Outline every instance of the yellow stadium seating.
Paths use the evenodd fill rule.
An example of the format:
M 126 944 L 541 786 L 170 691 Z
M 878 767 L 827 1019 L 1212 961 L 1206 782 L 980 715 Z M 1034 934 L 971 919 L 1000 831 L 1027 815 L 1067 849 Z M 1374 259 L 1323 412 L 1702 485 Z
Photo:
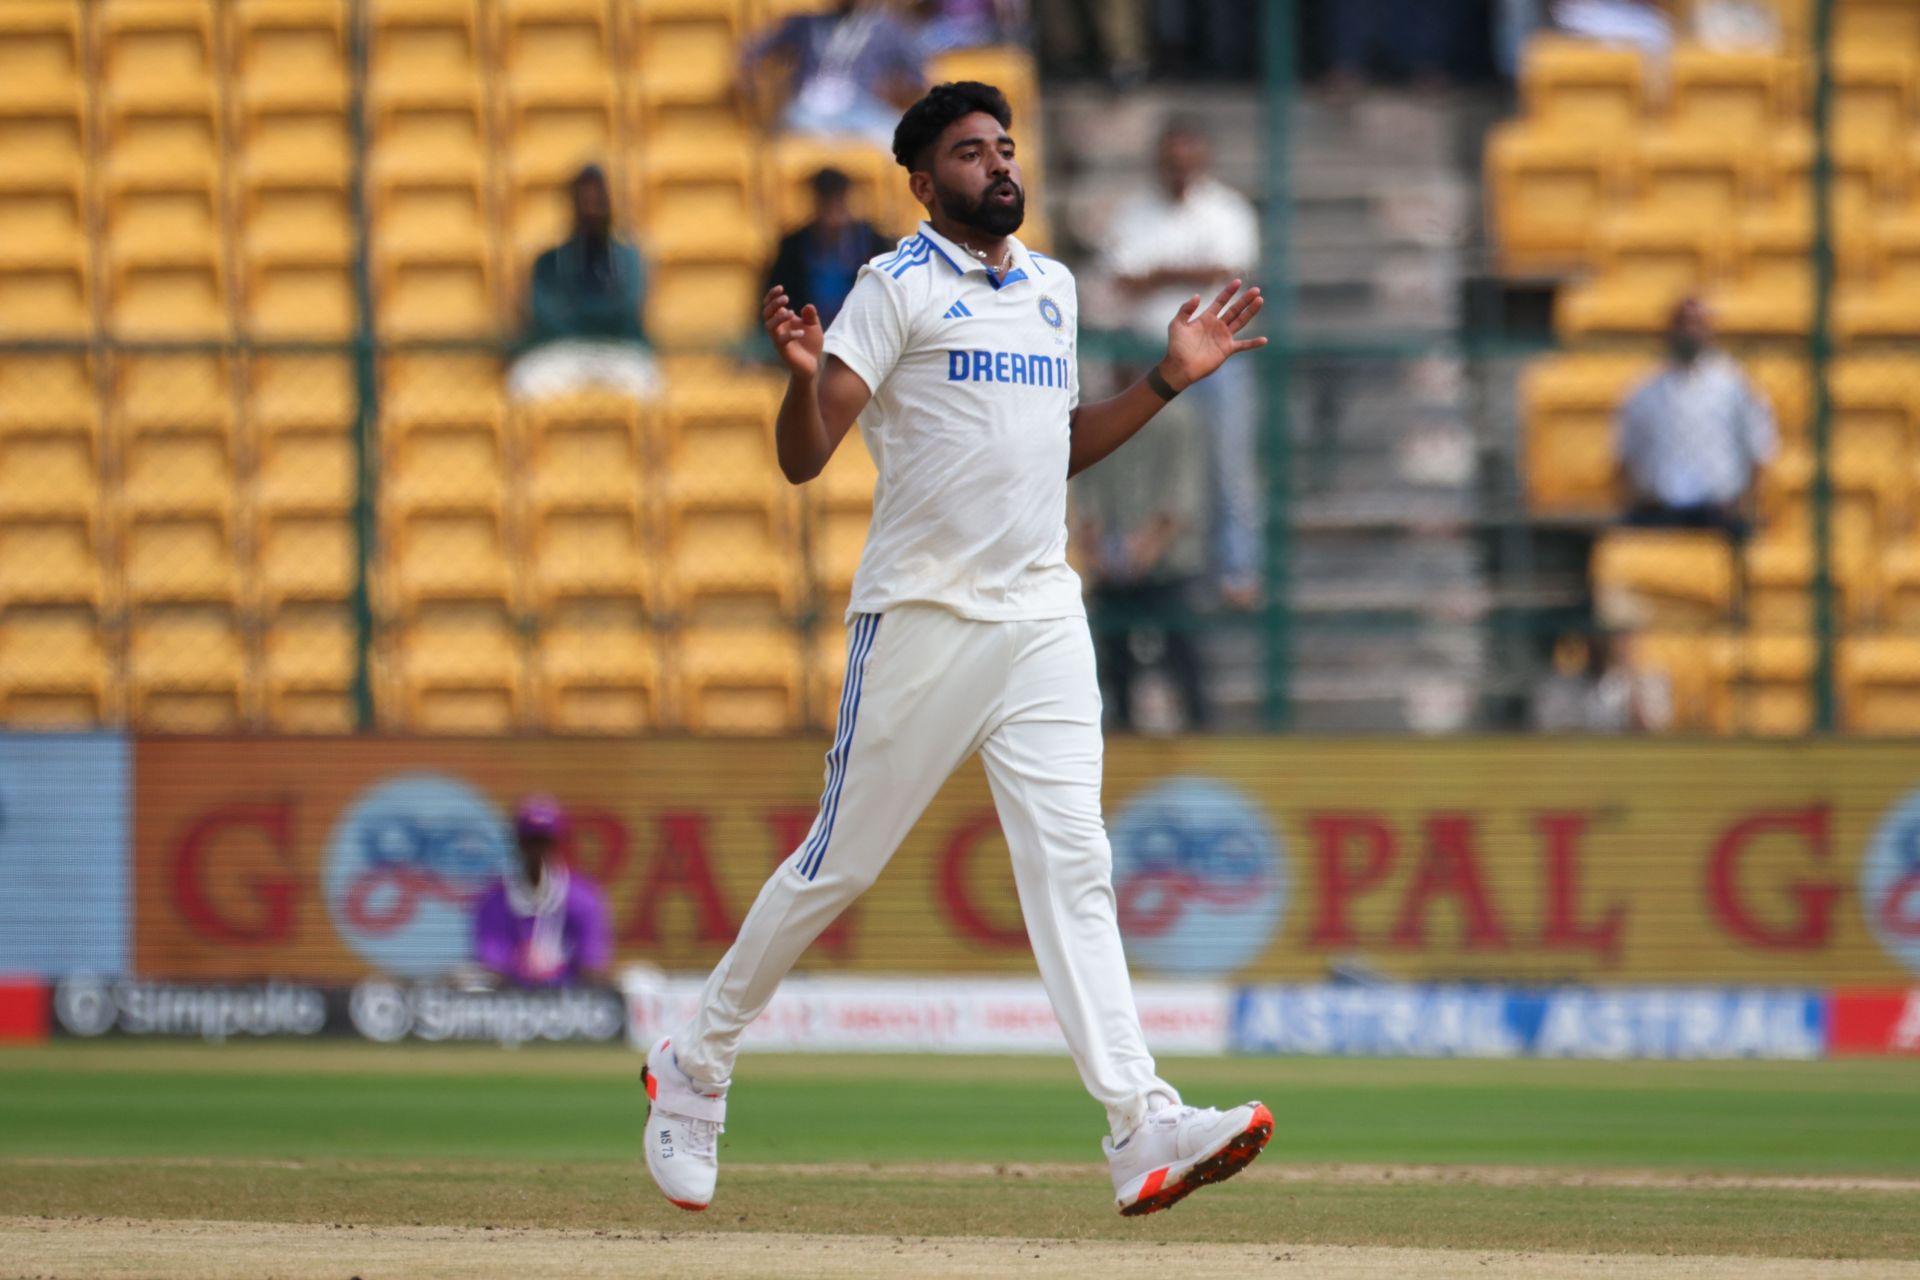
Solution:
M 1813 639 L 1804 635 L 1762 634 L 1749 632 L 1737 635 L 1720 653 L 1713 725 L 1718 733 L 1776 737 L 1801 736 L 1812 729 L 1814 714 L 1812 679 L 1815 653 Z
M 127 683 L 134 726 L 156 732 L 230 732 L 243 726 L 248 710 L 245 648 L 237 618 L 230 608 L 217 604 L 188 603 L 147 608 L 134 612 L 129 626 Z
M 1910 538 L 1902 538 L 1889 547 L 1879 567 L 1883 578 L 1883 595 L 1880 619 L 1883 626 L 1895 631 L 1912 634 L 1920 633 L 1920 547 Z
M 1744 355 L 1741 362 L 1746 374 L 1771 407 L 1780 436 L 1788 442 L 1801 440 L 1806 433 L 1811 392 L 1809 365 L 1799 354 L 1759 351 Z
M 1750 153 L 1729 145 L 1725 134 L 1692 129 L 1646 131 L 1636 139 L 1631 152 L 1632 187 L 1637 210 L 1654 216 L 1693 219 L 1722 224 L 1731 222 L 1753 197 L 1758 185 L 1758 175 Z
M 89 90 L 85 82 L 86 54 L 79 7 L 68 0 L 19 0 L 0 7 L 0 181 L 55 178 L 77 185 L 85 171 Z
M 1879 544 L 1904 524 L 1908 514 L 1912 482 L 1910 454 L 1901 449 L 1890 449 L 1884 439 L 1871 434 L 1860 438 L 1836 435 L 1828 458 L 1832 497 L 1831 519 L 1835 538 Z M 1796 446 L 1784 449 L 1780 457 L 1762 473 L 1760 497 L 1770 530 L 1804 537 L 1811 519 L 1809 497 L 1815 477 L 1810 447 Z
M 1724 623 L 1732 606 L 1735 575 L 1734 553 L 1722 534 L 1700 531 L 1620 529 L 1607 532 L 1595 545 L 1592 573 L 1597 609 L 1606 625 L 1627 629 L 1704 630 Z
M 1920 298 L 1913 292 L 1920 283 L 1920 218 L 1910 214 L 1881 220 L 1875 225 L 1873 239 L 1873 268 L 1871 283 L 1857 283 L 1839 293 L 1834 304 L 1833 325 L 1834 334 L 1843 344 L 1865 339 L 1900 339 L 1920 331 Z
M 1836 45 L 1849 53 L 1855 50 L 1920 49 L 1920 14 L 1908 0 L 1838 0 L 1834 15 L 1834 37 Z
M 114 679 L 94 613 L 85 609 L 10 608 L 0 612 L 0 721 L 17 728 L 83 728 L 109 720 L 112 712 Z
M 275 610 L 268 619 L 263 640 L 261 673 L 265 716 L 270 727 L 281 733 L 347 733 L 356 727 L 353 693 L 356 636 L 350 612 L 342 606 L 330 604 L 296 604 Z
M 1856 636 L 1843 641 L 1839 657 L 1840 688 L 1842 692 L 1844 728 L 1855 733 L 1911 736 L 1920 732 L 1920 637 L 1909 635 Z
M 1529 42 L 1522 59 L 1521 85 L 1526 114 L 1534 121 L 1593 133 L 1629 131 L 1644 117 L 1647 96 L 1643 60 L 1635 50 L 1576 39 L 1537 38 Z
M 1566 355 L 1538 361 L 1527 368 L 1521 383 L 1522 418 L 1525 432 L 1525 472 L 1531 509 L 1543 514 L 1592 515 L 1611 511 L 1617 504 L 1613 442 L 1616 413 L 1637 384 L 1654 371 L 1654 362 L 1643 354 Z
M 1844 136 L 1884 147 L 1904 141 L 1910 132 L 1915 96 L 1915 55 L 1920 52 L 1920 45 L 1910 44 L 1903 47 L 1842 47 L 1833 64 L 1834 92 L 1833 118 L 1836 130 Z
M 290 601 L 342 602 L 353 592 L 357 551 L 353 525 L 343 512 L 278 508 L 261 511 L 255 535 L 257 570 L 255 579 L 260 603 L 270 610 Z
M 504 519 L 500 513 L 479 508 L 457 509 L 422 507 L 396 512 L 385 522 L 389 535 L 385 578 L 394 604 L 404 611 L 423 601 L 483 602 L 504 605 L 513 597 L 513 573 L 507 552 Z
M 648 488 L 645 467 L 649 412 L 635 400 L 611 394 L 591 393 L 547 400 L 528 406 L 523 414 L 529 458 L 527 492 L 534 507 L 544 509 L 640 505 Z
M 1789 535 L 1764 535 L 1746 547 L 1744 558 L 1746 614 L 1749 625 L 1758 632 L 1806 633 L 1812 629 L 1815 612 L 1814 603 L 1815 551 L 1811 540 L 1797 530 Z M 1870 543 L 1836 541 L 1830 566 L 1838 606 L 1844 619 L 1860 622 L 1867 620 L 1878 602 L 1878 548 Z
M 654 138 L 737 132 L 743 123 L 741 104 L 736 101 L 734 84 L 742 6 L 729 0 L 633 0 L 631 7 L 632 86 L 638 119 L 645 133 Z
M 1669 67 L 1668 118 L 1679 129 L 1711 132 L 1724 138 L 1764 136 L 1796 106 L 1795 67 L 1788 59 L 1773 53 L 1756 50 L 1722 50 L 1684 44 L 1673 51 Z
M 1673 709 L 1672 730 L 1680 732 L 1711 732 L 1718 702 L 1718 685 L 1726 660 L 1723 655 L 1733 641 L 1725 633 L 1693 631 L 1667 632 L 1656 631 L 1633 634 L 1621 644 L 1628 664 L 1638 670 L 1659 672 L 1666 678 Z
M 62 353 L 15 353 L 0 356 L 0 436 L 15 434 L 55 434 L 84 436 L 90 443 L 99 437 L 100 399 L 94 382 L 95 366 L 88 356 Z
M 1610 218 L 1598 227 L 1596 257 L 1598 272 L 1594 278 L 1562 293 L 1556 301 L 1555 328 L 1570 340 L 1602 334 L 1655 334 L 1665 330 L 1675 303 L 1702 290 L 1721 276 L 1727 259 L 1727 227 L 1683 217 L 1639 217 L 1626 215 Z
M 525 704 L 524 671 L 512 618 L 501 608 L 481 602 L 440 603 L 414 610 L 398 630 L 395 645 L 395 678 L 407 728 L 427 733 L 502 733 L 517 727 Z
M 802 700 L 800 649 L 795 633 L 778 628 L 704 628 L 680 632 L 672 638 L 677 711 L 686 728 L 700 734 L 751 734 L 780 732 L 799 720 Z
M 0 499 L 0 607 L 21 604 L 100 606 L 107 597 L 108 583 L 101 569 L 101 549 L 98 538 L 97 493 L 89 488 L 71 510 L 25 510 L 8 495 Z
M 568 733 L 636 733 L 655 727 L 661 716 L 662 679 L 655 634 L 644 615 L 599 607 L 589 611 L 564 607 L 550 613 L 540 635 L 538 653 L 543 718 L 549 728 Z

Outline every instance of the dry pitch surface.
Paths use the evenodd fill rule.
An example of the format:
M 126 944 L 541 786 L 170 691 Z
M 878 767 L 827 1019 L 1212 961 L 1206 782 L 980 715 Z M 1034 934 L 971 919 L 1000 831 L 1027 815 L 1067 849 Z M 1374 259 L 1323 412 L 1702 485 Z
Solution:
M 1065 1064 L 1050 1061 L 757 1059 L 738 1100 L 720 1198 L 708 1214 L 685 1215 L 659 1200 L 633 1155 L 638 1122 L 631 1055 L 610 1052 L 380 1051 L 355 1046 L 85 1046 L 0 1055 L 0 1277 L 304 1278 L 775 1277 L 1173 1277 L 1213 1271 L 1299 1277 L 1687 1277 L 1761 1280 L 1920 1279 L 1920 1072 L 1911 1064 L 1676 1064 L 1655 1068 L 1555 1063 L 1177 1063 L 1178 1078 L 1212 1098 L 1259 1091 L 1275 1102 L 1281 1128 L 1271 1151 L 1239 1178 L 1145 1220 L 1114 1215 L 1102 1166 L 1087 1156 L 1085 1103 Z

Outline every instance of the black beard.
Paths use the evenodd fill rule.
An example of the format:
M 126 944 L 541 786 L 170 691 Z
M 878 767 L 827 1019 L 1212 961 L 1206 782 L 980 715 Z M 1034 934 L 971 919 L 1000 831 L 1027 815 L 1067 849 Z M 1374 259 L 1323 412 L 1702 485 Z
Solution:
M 977 200 L 969 201 L 962 193 L 939 189 L 936 194 L 943 213 L 954 222 L 998 239 L 1016 232 L 1024 221 L 1024 190 L 1015 185 L 1015 199 L 1011 204 L 1003 206 L 992 203 L 989 196 L 1002 184 L 996 184 Z

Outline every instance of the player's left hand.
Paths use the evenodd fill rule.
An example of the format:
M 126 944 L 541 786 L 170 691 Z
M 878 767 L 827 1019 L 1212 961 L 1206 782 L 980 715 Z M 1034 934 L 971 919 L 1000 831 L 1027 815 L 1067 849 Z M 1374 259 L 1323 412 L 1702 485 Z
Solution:
M 1210 305 L 1201 310 L 1201 296 L 1196 294 L 1179 309 L 1169 326 L 1168 352 L 1161 366 L 1162 374 L 1177 391 L 1215 372 L 1230 356 L 1267 345 L 1266 337 L 1242 338 L 1238 336 L 1263 308 L 1264 299 L 1258 286 L 1241 291 L 1242 280 L 1236 279 L 1228 283 Z

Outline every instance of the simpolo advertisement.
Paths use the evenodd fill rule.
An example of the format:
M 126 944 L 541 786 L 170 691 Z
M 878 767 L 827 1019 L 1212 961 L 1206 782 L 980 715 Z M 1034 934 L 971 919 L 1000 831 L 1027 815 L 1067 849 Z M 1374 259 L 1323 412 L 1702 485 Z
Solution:
M 1402 983 L 1904 989 L 1920 971 L 1920 758 L 1893 745 L 1482 741 L 1397 743 L 1193 739 L 1110 743 L 1105 782 L 1117 908 L 1133 965 L 1143 979 L 1311 984 L 1333 977 Z M 469 959 L 470 904 L 512 857 L 506 815 L 520 793 L 550 791 L 571 811 L 573 864 L 606 892 L 620 961 L 699 972 L 721 955 L 764 879 L 806 836 L 822 782 L 819 742 L 143 739 L 134 744 L 133 971 L 152 981 L 430 982 Z M 802 967 L 855 974 L 1032 974 L 1031 962 L 993 802 L 977 765 L 969 764 L 936 797 L 876 886 L 821 937 Z M 1790 1043 L 1796 1007 L 1786 996 L 1772 1011 L 1700 1006 L 1688 1014 Z M 1508 1036 L 1603 1024 L 1610 1013 L 1516 1006 L 1500 1015 Z M 1252 1008 L 1277 1041 L 1314 1037 L 1312 1009 Z

